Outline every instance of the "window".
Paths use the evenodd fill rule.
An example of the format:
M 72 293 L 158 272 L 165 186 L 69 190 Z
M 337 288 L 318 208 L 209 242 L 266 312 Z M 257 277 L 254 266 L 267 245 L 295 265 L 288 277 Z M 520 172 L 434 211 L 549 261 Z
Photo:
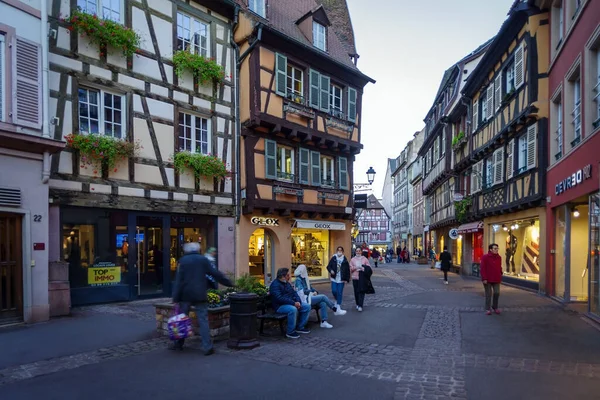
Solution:
M 472 131 L 473 133 L 477 130 L 479 121 L 479 105 L 478 101 L 474 101 L 472 105 Z
M 323 51 L 327 51 L 326 44 L 326 27 L 323 25 L 313 20 L 313 42 L 314 46 Z
M 573 135 L 573 140 L 571 143 L 572 147 L 576 146 L 581 140 L 581 79 L 578 77 L 573 83 L 573 96 L 574 108 L 571 114 L 572 115 Z
M 342 118 L 343 117 L 342 108 L 342 89 L 335 85 L 331 85 L 330 90 L 330 111 L 332 115 Z
M 483 174 L 483 160 L 473 165 L 471 173 L 471 183 L 470 181 L 471 189 L 471 194 L 475 193 L 481 190 L 482 186 Z
M 514 60 L 509 63 L 509 64 L 505 69 L 505 94 L 510 94 L 514 92 L 515 88 L 514 62 Z
M 277 162 L 276 166 L 277 170 L 277 178 L 285 180 L 294 180 L 294 153 L 293 149 L 288 147 L 277 145 Z
M 482 99 L 481 104 L 481 120 L 483 124 L 487 119 L 488 117 L 488 108 L 487 95 L 487 91 L 483 90 L 481 95 Z
M 264 18 L 266 17 L 266 12 L 265 1 L 267 0 L 249 0 L 249 10 Z
M 537 122 L 527 128 L 527 133 L 518 139 L 518 173 L 521 173 L 537 166 L 536 164 L 537 160 Z
M 210 151 L 210 132 L 209 128 L 210 124 L 209 119 L 184 113 L 179 113 L 179 124 L 178 147 L 179 151 L 187 151 L 194 153 L 208 154 Z
M 441 144 L 441 155 L 442 157 L 445 153 L 446 143 L 446 133 L 444 129 L 442 133 Z
M 100 16 L 105 19 L 112 20 L 121 23 L 122 8 L 122 4 L 121 0 L 77 0 L 77 5 L 83 12 Z
M 4 100 L 6 82 L 5 78 L 6 74 L 5 69 L 5 36 L 0 33 L 0 121 L 5 121 L 5 98 Z
M 303 71 L 288 64 L 287 67 L 287 97 L 298 103 L 303 103 Z
M 334 175 L 334 162 L 333 158 L 321 155 L 321 161 L 322 183 L 323 186 L 335 186 Z
M 198 54 L 204 57 L 210 57 L 209 34 L 209 25 L 206 23 L 184 14 L 177 12 L 177 50 L 184 50 L 189 51 L 194 54 Z
M 557 31 L 558 36 L 558 40 L 559 44 L 562 42 L 564 33 L 564 11 L 562 5 L 562 0 L 560 4 L 556 9 L 555 13 L 556 12 L 558 16 L 558 33 Z
M 495 158 L 494 153 L 492 156 L 487 159 L 486 160 L 486 177 L 485 188 L 490 188 L 493 184 L 495 173 Z
M 85 88 L 79 88 L 79 128 L 80 132 L 92 134 L 101 134 L 119 139 L 123 138 L 124 112 L 124 99 L 122 95 L 118 95 L 98 90 Z
M 562 101 L 559 99 L 557 103 L 555 103 L 555 111 L 557 127 L 555 134 L 555 139 L 557 143 L 557 150 L 555 156 L 557 160 L 562 157 L 563 141 L 563 114 Z
M 524 135 L 518 139 L 518 146 L 519 150 L 518 157 L 518 173 L 520 173 L 524 172 L 527 168 L 527 163 L 526 165 L 527 157 L 527 137 Z
M 600 124 L 600 48 L 597 48 L 593 54 L 595 57 L 596 64 L 595 67 L 595 79 L 592 79 L 593 89 L 593 101 L 595 104 L 595 109 L 592 115 L 594 119 L 593 125 L 593 129 L 599 128 Z

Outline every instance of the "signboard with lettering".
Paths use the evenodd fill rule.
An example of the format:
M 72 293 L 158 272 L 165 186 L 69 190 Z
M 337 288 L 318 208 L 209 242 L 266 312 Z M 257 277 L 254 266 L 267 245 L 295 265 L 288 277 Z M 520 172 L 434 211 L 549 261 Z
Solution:
M 581 169 L 575 172 L 570 176 L 564 179 L 558 183 L 555 187 L 555 194 L 560 195 L 566 191 L 571 189 L 580 184 L 584 181 L 592 177 L 592 166 L 593 165 L 589 164 Z
M 296 220 L 296 227 L 299 228 L 307 229 L 330 230 L 346 230 L 346 224 L 339 222 L 322 221 L 302 220 Z
M 279 226 L 279 219 L 275 218 L 256 217 L 252 217 L 251 219 L 251 223 L 255 225 L 264 226 Z
M 95 264 L 90 268 L 88 268 L 88 284 L 91 286 L 102 286 L 115 285 L 121 283 L 121 267 L 117 267 L 114 263 L 108 262 L 101 262 L 96 264 Z
M 367 208 L 367 194 L 356 194 L 354 198 L 354 207 L 358 209 L 362 209 Z

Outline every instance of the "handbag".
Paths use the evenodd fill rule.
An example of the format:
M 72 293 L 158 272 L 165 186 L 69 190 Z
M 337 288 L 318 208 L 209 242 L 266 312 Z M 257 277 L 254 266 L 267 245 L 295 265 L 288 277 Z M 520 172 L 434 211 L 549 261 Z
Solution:
M 193 336 L 193 332 L 192 323 L 191 319 L 184 313 L 180 313 L 179 306 L 175 306 L 175 315 L 169 318 L 167 323 L 168 327 L 168 331 L 169 337 L 172 340 L 184 339 Z
M 435 266 L 436 269 L 441 269 L 441 263 L 440 261 L 436 261 Z

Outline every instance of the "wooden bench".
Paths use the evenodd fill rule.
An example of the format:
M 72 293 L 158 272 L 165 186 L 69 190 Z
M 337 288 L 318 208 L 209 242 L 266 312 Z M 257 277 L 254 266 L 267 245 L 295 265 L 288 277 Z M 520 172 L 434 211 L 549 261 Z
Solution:
M 264 324 L 266 320 L 277 321 L 279 325 L 280 331 L 282 336 L 285 336 L 286 332 L 284 326 L 284 322 L 287 322 L 287 314 L 278 313 L 274 310 L 272 304 L 272 300 L 268 294 L 264 299 L 258 303 L 259 313 L 257 317 L 260 321 L 260 327 L 259 331 L 261 335 L 264 335 Z M 310 308 L 316 311 L 317 319 L 319 323 L 321 323 L 321 319 L 319 311 L 319 306 L 314 305 Z

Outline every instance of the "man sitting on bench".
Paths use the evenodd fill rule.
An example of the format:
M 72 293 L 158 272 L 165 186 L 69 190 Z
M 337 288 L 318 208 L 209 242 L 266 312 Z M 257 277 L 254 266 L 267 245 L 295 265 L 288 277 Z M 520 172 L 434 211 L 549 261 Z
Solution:
M 299 338 L 298 333 L 305 334 L 311 333 L 306 327 L 311 307 L 308 303 L 303 305 L 298 295 L 290 283 L 291 277 L 289 268 L 280 268 L 277 272 L 277 279 L 271 283 L 269 291 L 273 308 L 278 313 L 287 314 L 287 328 L 286 337 L 293 339 Z

